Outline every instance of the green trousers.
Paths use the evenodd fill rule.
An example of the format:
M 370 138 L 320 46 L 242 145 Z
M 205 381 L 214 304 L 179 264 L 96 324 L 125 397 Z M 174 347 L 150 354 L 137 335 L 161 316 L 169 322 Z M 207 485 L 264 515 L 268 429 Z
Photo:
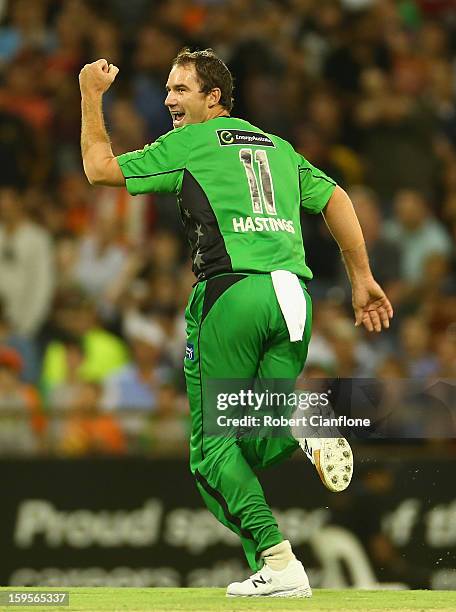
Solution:
M 216 405 L 207 405 L 205 383 L 212 379 L 286 379 L 293 384 L 304 367 L 311 330 L 312 319 L 311 300 L 302 283 L 307 305 L 305 333 L 302 341 L 292 343 L 274 291 L 271 276 L 267 274 L 249 274 L 227 273 L 198 283 L 190 296 L 186 311 L 187 343 L 184 367 L 192 421 L 190 449 L 190 465 L 200 492 L 207 506 L 216 518 L 240 537 L 248 563 L 253 571 L 261 569 L 260 552 L 283 541 L 282 537 L 254 470 L 275 464 L 289 457 L 299 445 L 292 436 L 271 437 L 245 434 L 237 436 L 206 435 L 204 419 L 217 411 Z

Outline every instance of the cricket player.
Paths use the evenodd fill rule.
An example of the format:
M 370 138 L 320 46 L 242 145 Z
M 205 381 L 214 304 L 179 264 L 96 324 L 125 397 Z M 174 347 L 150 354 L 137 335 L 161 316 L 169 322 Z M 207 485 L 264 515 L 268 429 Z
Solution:
M 306 264 L 300 224 L 300 206 L 309 214 L 322 214 L 340 248 L 352 287 L 355 325 L 363 325 L 370 332 L 388 328 L 393 312 L 390 302 L 371 274 L 362 232 L 349 197 L 335 182 L 297 153 L 289 143 L 241 119 L 231 117 L 233 81 L 227 66 L 210 50 L 192 52 L 186 48 L 175 58 L 166 84 L 166 105 L 171 113 L 174 129 L 143 149 L 114 157 L 103 119 L 102 98 L 115 79 L 119 69 L 102 58 L 84 67 L 79 76 L 82 99 L 82 124 L 81 147 L 85 173 L 91 185 L 125 186 L 132 195 L 155 192 L 175 193 L 187 239 L 191 246 L 193 269 L 197 279 L 186 308 L 187 342 L 184 365 L 192 422 L 189 462 L 202 498 L 215 517 L 240 537 L 248 563 L 255 573 L 249 579 L 228 585 L 227 596 L 311 597 L 307 574 L 278 528 L 254 471 L 286 459 L 300 446 L 314 464 L 325 486 L 338 492 L 349 485 L 354 459 L 347 441 L 342 438 L 297 438 L 291 436 L 206 436 L 205 418 L 217 409 L 208 405 L 204 389 L 207 381 L 222 379 L 285 379 L 294 382 L 304 367 L 311 330 L 311 302 L 305 283 L 313 276 Z

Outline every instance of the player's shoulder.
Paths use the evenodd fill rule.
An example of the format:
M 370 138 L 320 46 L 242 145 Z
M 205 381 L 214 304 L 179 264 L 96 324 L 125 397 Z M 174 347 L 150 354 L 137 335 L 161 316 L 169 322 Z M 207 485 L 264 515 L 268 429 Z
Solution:
M 255 128 L 245 120 L 230 116 L 223 116 L 219 117 L 216 117 L 206 121 L 198 123 L 185 125 L 179 130 L 187 130 L 188 133 L 194 136 L 201 135 L 206 135 L 207 133 L 233 129 L 236 130 L 245 130 L 249 128 Z
M 210 143 L 222 145 L 235 144 L 241 144 L 242 135 L 243 134 L 254 132 L 264 134 L 261 130 L 257 128 L 245 120 L 229 116 L 221 116 L 199 123 L 189 124 L 172 130 L 161 136 L 156 142 L 186 141 L 192 149 L 201 145 Z M 247 140 L 243 143 L 248 144 Z
M 240 118 L 229 116 L 231 117 L 221 117 L 217 118 L 217 128 L 221 125 L 225 128 L 230 129 L 243 130 L 248 132 L 252 132 L 260 134 L 272 140 L 273 142 L 285 147 L 293 148 L 291 144 L 287 141 L 274 134 L 266 132 L 260 127 L 249 122 L 249 121 Z
M 213 134 L 217 136 L 219 145 L 239 144 L 265 146 L 271 146 L 280 150 L 294 157 L 297 155 L 292 145 L 286 140 L 274 134 L 269 133 L 263 130 L 259 127 L 243 119 L 230 116 L 222 116 L 204 122 L 186 125 L 172 130 L 164 134 L 157 139 L 156 143 L 160 143 L 174 141 L 179 142 L 186 141 L 190 146 L 194 146 L 200 139 L 206 141 L 209 134 Z
M 288 154 L 294 157 L 296 155 L 296 151 L 290 142 L 283 138 L 275 134 L 267 132 L 256 126 L 247 122 L 244 122 L 252 129 L 257 132 L 261 133 L 272 142 L 275 148 L 279 149 L 283 152 Z
M 222 116 L 199 125 L 206 126 L 202 129 L 211 130 L 217 133 L 220 145 L 247 145 L 273 147 L 287 153 L 294 155 L 295 151 L 290 143 L 276 135 L 267 132 L 260 127 L 251 123 L 247 120 L 231 116 Z
M 205 139 L 208 131 L 208 122 L 201 123 L 189 124 L 181 127 L 172 129 L 159 137 L 152 145 L 163 144 L 170 146 L 174 145 L 179 146 L 184 145 L 192 149 L 200 139 Z
M 155 143 L 150 143 L 153 144 L 158 143 L 162 143 L 168 140 L 181 140 L 189 138 L 192 130 L 187 129 L 192 127 L 192 125 L 188 125 L 177 128 L 174 128 L 162 135 L 158 137 Z
M 266 134 L 267 136 L 272 139 L 276 146 L 279 146 L 285 150 L 289 152 L 294 154 L 296 152 L 295 151 L 291 143 L 283 138 L 275 134 L 267 133 Z

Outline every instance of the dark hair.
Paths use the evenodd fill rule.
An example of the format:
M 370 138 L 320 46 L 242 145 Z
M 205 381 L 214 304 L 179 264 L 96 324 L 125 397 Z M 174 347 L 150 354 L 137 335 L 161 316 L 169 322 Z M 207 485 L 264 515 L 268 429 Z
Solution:
M 219 102 L 226 110 L 231 111 L 233 104 L 233 100 L 232 96 L 233 90 L 233 78 L 229 70 L 225 64 L 215 53 L 211 48 L 192 52 L 188 47 L 181 49 L 176 57 L 173 61 L 172 66 L 182 66 L 194 64 L 198 80 L 200 83 L 202 93 L 208 93 L 213 89 L 218 87 L 221 91 L 221 97 Z

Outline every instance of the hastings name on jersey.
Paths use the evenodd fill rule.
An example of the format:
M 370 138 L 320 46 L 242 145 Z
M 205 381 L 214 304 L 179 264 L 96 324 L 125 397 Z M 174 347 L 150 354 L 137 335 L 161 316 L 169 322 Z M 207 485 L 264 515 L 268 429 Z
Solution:
M 271 217 L 233 217 L 232 219 L 233 227 L 235 232 L 264 231 L 284 231 L 295 234 L 295 229 L 292 220 L 284 219 L 279 219 Z

